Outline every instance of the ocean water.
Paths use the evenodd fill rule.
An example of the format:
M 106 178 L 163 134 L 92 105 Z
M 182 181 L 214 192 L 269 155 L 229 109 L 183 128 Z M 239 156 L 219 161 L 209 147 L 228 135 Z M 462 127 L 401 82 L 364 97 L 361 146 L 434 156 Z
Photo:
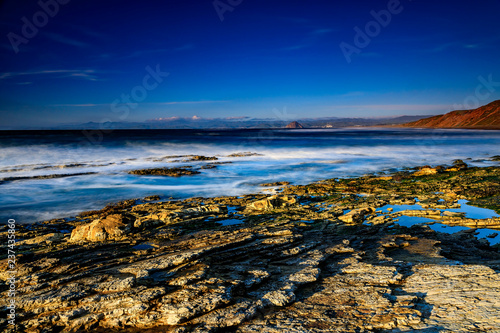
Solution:
M 369 173 L 389 172 L 404 168 L 425 165 L 451 164 L 454 159 L 462 159 L 472 166 L 498 165 L 488 159 L 494 155 L 500 155 L 500 131 L 346 128 L 340 129 L 292 130 L 118 130 L 88 139 L 82 131 L 0 132 L 0 179 L 19 177 L 26 178 L 0 183 L 0 220 L 15 218 L 20 224 L 74 215 L 82 211 L 101 208 L 111 202 L 159 194 L 163 198 L 184 198 L 196 196 L 240 195 L 264 190 L 258 184 L 267 182 L 288 181 L 294 184 L 304 184 L 328 178 L 353 177 Z M 129 175 L 128 171 L 141 168 L 189 166 L 198 167 L 211 162 L 230 162 L 211 169 L 202 169 L 199 175 L 178 177 L 144 176 Z M 218 161 L 181 162 L 181 158 L 164 158 L 173 155 L 193 155 L 216 156 Z M 71 174 L 93 173 L 62 178 L 36 179 L 28 177 Z M 254 152 L 257 156 L 233 157 L 227 156 L 239 152 Z

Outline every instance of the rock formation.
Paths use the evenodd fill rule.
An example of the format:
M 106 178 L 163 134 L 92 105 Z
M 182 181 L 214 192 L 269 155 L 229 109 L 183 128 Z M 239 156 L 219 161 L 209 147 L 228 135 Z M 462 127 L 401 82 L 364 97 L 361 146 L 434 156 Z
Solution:
M 193 175 L 200 174 L 200 172 L 196 170 L 193 170 L 191 166 L 184 166 L 186 167 L 168 168 L 164 168 L 166 167 L 160 168 L 142 169 L 134 170 L 130 171 L 129 174 L 138 175 L 145 175 L 162 176 L 179 177 L 185 175 Z
M 303 129 L 304 127 L 304 126 L 296 121 L 294 121 L 290 123 L 286 126 L 286 128 L 295 129 Z

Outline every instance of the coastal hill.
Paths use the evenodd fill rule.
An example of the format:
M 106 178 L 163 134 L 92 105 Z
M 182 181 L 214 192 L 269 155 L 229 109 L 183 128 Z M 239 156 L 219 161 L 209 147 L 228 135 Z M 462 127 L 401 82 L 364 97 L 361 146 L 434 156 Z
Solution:
M 419 120 L 402 125 L 400 126 L 407 127 L 430 128 L 466 128 L 489 129 L 500 129 L 500 100 L 497 100 L 476 109 L 452 111 L 443 115 L 439 115 Z
M 290 123 L 286 126 L 286 128 L 293 129 L 303 129 L 304 127 L 304 126 L 296 121 L 294 121 Z

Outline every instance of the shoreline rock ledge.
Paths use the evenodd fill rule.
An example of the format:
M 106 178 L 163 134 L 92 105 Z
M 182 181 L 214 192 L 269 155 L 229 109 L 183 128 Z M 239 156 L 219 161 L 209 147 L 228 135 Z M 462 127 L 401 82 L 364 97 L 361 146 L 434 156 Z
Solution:
M 475 238 L 475 228 L 453 234 L 435 232 L 426 223 L 405 227 L 393 222 L 402 215 L 439 218 L 441 223 L 456 225 L 468 219 L 459 214 L 426 214 L 456 208 L 459 199 L 473 200 L 477 204 L 498 210 L 500 194 L 500 167 L 478 168 L 470 167 L 438 172 L 402 173 L 382 177 L 370 176 L 345 179 L 333 179 L 306 185 L 289 185 L 278 195 L 259 194 L 153 202 L 146 200 L 130 200 L 73 218 L 48 221 L 31 225 L 17 225 L 15 289 L 16 327 L 9 326 L 7 302 L 0 307 L 0 331 L 9 333 L 82 332 L 113 333 L 165 332 L 180 333 L 194 332 L 275 333 L 285 332 L 342 333 L 369 332 L 441 332 L 445 333 L 500 332 L 500 246 L 490 246 L 487 240 Z M 6 252 L 0 259 L 0 296 L 7 301 L 10 288 L 9 263 Z M 430 209 L 380 212 L 389 205 L 414 205 L 417 200 Z M 0 241 L 7 245 L 8 229 L 4 224 L 0 229 Z

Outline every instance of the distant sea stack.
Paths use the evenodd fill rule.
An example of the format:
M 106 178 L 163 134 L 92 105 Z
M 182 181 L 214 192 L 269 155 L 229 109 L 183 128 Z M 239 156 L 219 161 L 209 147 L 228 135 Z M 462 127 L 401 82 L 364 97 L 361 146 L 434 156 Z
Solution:
M 286 126 L 286 128 L 297 129 L 303 129 L 304 127 L 304 126 L 296 121 L 294 121 L 290 123 Z
M 497 100 L 479 108 L 471 110 L 464 110 L 454 111 L 441 115 L 431 117 L 401 125 L 405 127 L 430 128 L 458 128 L 481 129 L 500 129 L 500 100 Z

